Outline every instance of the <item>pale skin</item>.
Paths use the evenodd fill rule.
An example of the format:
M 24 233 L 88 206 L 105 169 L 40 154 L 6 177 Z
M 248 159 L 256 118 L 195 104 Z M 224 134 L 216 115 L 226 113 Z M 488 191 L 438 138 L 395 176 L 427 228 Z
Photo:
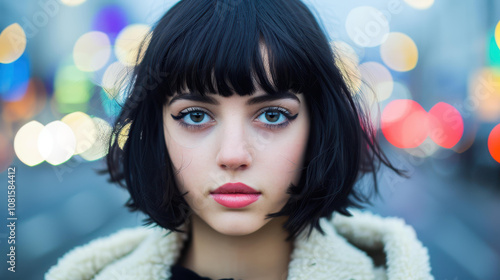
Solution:
M 177 172 L 175 176 L 177 185 L 182 193 L 188 192 L 185 198 L 192 212 L 190 219 L 191 240 L 180 259 L 179 264 L 194 271 L 200 275 L 212 279 L 229 278 L 250 280 L 257 279 L 286 279 L 294 241 L 285 242 L 288 232 L 281 227 L 288 217 L 266 219 L 266 214 L 277 212 L 285 205 L 289 197 L 286 192 L 291 183 L 298 185 L 304 160 L 309 131 L 309 115 L 303 94 L 292 94 L 297 97 L 286 96 L 260 103 L 248 104 L 248 101 L 256 97 L 268 95 L 258 88 L 254 95 L 224 97 L 212 94 L 208 95 L 219 104 L 212 104 L 200 101 L 181 99 L 174 100 L 170 105 L 172 98 L 168 99 L 163 111 L 165 142 L 174 168 Z M 210 196 L 210 192 L 227 182 L 241 182 L 261 192 L 259 200 L 243 208 L 234 209 L 220 205 Z M 285 124 L 288 120 L 288 125 L 272 129 L 266 125 Z M 180 125 L 179 121 L 194 125 L 191 129 Z M 287 119 L 282 112 L 287 112 L 294 119 Z

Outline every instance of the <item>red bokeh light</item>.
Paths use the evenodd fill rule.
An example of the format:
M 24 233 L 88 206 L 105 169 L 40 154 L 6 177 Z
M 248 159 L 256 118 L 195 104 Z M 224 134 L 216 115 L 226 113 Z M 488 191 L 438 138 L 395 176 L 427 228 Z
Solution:
M 489 136 L 488 141 L 488 148 L 490 153 L 494 160 L 495 160 L 500 163 L 500 124 L 495 127 L 494 127 Z
M 400 99 L 390 102 L 385 108 L 381 117 L 381 128 L 384 135 L 391 144 L 399 148 L 414 148 L 419 146 L 427 138 L 428 132 L 428 115 L 421 105 L 412 100 L 406 99 Z
M 464 125 L 462 117 L 458 110 L 449 104 L 442 102 L 440 102 L 429 110 L 429 136 L 435 143 L 442 147 L 450 149 L 459 142 L 463 135 L 464 129 Z

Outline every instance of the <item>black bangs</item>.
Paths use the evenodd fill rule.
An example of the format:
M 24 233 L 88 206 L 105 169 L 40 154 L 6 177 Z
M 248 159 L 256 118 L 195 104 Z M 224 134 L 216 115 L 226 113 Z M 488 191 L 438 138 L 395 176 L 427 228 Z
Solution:
M 305 92 L 305 88 L 315 84 L 317 78 L 312 74 L 319 72 L 315 64 L 320 62 L 310 56 L 326 50 L 319 50 L 315 40 L 304 40 L 311 37 L 311 30 L 305 30 L 303 21 L 315 25 L 317 21 L 306 13 L 298 13 L 293 11 L 308 9 L 301 3 L 282 1 L 234 0 L 214 0 L 210 1 L 184 0 L 176 4 L 158 23 L 153 31 L 148 48 L 139 68 L 152 69 L 158 73 L 162 73 L 161 90 L 157 91 L 163 104 L 167 96 L 187 91 L 203 95 L 207 93 L 216 93 L 225 97 L 230 96 L 235 92 L 240 95 L 249 95 L 256 91 L 256 85 L 269 94 L 282 91 Z M 139 71 L 136 73 L 146 73 L 152 71 Z M 290 14 L 297 14 L 297 17 L 290 17 Z M 145 77 L 136 77 L 142 81 Z

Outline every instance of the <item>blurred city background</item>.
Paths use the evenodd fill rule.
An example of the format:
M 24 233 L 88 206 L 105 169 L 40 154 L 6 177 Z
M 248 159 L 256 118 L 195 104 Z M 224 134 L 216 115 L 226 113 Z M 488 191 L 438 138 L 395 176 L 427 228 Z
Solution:
M 359 93 L 375 92 L 377 99 L 370 99 L 373 116 L 379 119 L 375 124 L 384 149 L 396 165 L 409 171 L 411 179 L 403 179 L 383 169 L 378 176 L 383 199 L 376 199 L 369 210 L 382 215 L 402 217 L 416 229 L 418 237 L 429 250 L 433 274 L 438 279 L 500 279 L 500 0 L 363 0 L 353 1 L 331 0 L 304 0 L 315 13 L 341 59 L 340 67 L 352 77 L 350 86 Z M 0 193 L 0 217 L 5 225 L 0 227 L 0 279 L 42 279 L 44 272 L 71 248 L 122 228 L 140 225 L 143 216 L 128 212 L 123 206 L 128 197 L 128 192 L 106 182 L 106 177 L 97 175 L 95 170 L 104 167 L 102 159 L 106 152 L 105 143 L 125 92 L 118 81 L 127 80 L 124 74 L 133 66 L 138 44 L 151 27 L 176 1 L 41 0 L 17 1 L 0 0 L 0 167 L 2 186 Z M 8 195 L 9 167 L 15 167 L 16 273 L 8 272 Z

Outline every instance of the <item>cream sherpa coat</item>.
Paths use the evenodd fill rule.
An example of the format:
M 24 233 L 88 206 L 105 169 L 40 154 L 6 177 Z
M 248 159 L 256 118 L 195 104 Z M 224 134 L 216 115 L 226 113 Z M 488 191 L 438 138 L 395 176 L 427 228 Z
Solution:
M 296 238 L 289 268 L 288 280 L 310 279 L 315 280 L 346 280 L 350 279 L 361 280 L 387 279 L 392 280 L 427 280 L 434 279 L 430 272 L 429 258 L 427 250 L 417 239 L 413 228 L 405 224 L 403 220 L 396 218 L 385 218 L 366 212 L 351 210 L 353 217 L 347 217 L 337 214 L 332 220 L 322 219 L 320 223 L 325 232 L 324 236 L 314 229 L 309 239 L 305 240 L 305 232 Z M 139 228 L 123 230 L 109 237 L 97 239 L 84 246 L 78 247 L 69 252 L 45 274 L 45 280 L 81 280 L 85 279 L 102 280 L 153 280 L 170 278 L 170 266 L 176 262 L 186 236 L 182 233 L 171 233 L 159 228 L 150 229 L 139 227 Z

